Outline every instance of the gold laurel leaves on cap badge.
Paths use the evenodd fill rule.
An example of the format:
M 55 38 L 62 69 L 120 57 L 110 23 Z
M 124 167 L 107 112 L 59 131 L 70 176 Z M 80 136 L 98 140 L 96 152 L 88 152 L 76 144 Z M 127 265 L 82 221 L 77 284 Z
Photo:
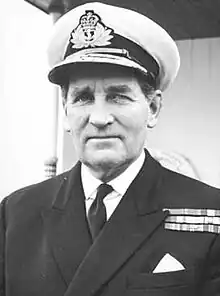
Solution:
M 99 15 L 93 12 L 95 11 L 92 10 L 87 10 L 84 15 L 81 16 L 79 21 L 79 25 L 72 31 L 71 36 L 70 42 L 73 44 L 72 47 L 77 49 L 84 48 L 100 46 L 105 46 L 111 44 L 110 40 L 114 37 L 114 36 L 110 34 L 114 31 L 113 30 L 105 26 L 101 21 L 101 19 Z

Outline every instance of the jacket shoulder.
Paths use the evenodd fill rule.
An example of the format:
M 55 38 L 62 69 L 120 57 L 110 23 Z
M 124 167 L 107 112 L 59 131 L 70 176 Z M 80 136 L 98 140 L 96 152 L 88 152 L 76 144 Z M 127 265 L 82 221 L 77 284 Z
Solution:
M 68 176 L 70 172 L 69 171 L 64 173 L 63 173 L 54 177 L 35 184 L 30 185 L 17 190 L 12 193 L 3 199 L 2 203 L 7 207 L 21 206 L 32 205 L 35 207 L 38 206 L 42 206 L 47 207 L 45 206 L 50 205 L 54 197 L 58 191 L 63 182 Z
M 211 186 L 198 180 L 180 174 L 163 167 L 161 167 L 162 176 L 161 181 L 162 187 L 165 194 L 173 197 L 174 195 L 177 202 L 181 202 L 182 206 L 189 204 L 190 205 L 200 206 L 207 207 L 220 208 L 220 189 Z

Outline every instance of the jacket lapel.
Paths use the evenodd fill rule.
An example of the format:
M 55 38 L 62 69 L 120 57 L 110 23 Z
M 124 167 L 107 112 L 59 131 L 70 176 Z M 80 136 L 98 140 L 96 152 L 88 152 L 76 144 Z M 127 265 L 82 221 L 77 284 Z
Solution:
M 78 295 L 88 296 L 99 290 L 101 286 L 105 284 L 112 275 L 133 255 L 140 244 L 147 240 L 150 235 L 160 226 L 168 214 L 168 212 L 163 212 L 158 206 L 154 198 L 157 188 L 160 175 L 159 173 L 161 169 L 159 165 L 147 154 L 145 162 L 141 170 L 136 178 L 131 185 L 115 211 L 94 243 L 89 250 L 79 267 L 70 284 L 65 296 Z
M 65 178 L 64 176 L 62 183 L 53 203 L 52 208 L 42 213 L 46 231 L 46 236 L 52 249 L 53 254 L 66 285 L 68 286 L 81 262 L 91 245 L 91 237 L 88 229 L 84 203 L 84 196 L 81 182 L 80 171 L 80 166 L 79 162 Z

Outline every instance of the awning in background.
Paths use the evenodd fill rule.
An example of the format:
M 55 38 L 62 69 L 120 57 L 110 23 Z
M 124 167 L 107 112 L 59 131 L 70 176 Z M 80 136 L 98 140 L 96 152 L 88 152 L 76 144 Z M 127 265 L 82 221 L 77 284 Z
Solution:
M 131 8 L 144 14 L 151 18 L 163 26 L 171 35 L 175 40 L 192 39 L 199 38 L 216 37 L 220 37 L 220 0 L 159 0 L 99 0 L 102 2 L 120 6 L 127 8 Z M 62 14 L 74 7 L 87 2 L 95 2 L 95 0 L 24 0 L 40 9 L 46 13 L 51 13 L 56 12 Z

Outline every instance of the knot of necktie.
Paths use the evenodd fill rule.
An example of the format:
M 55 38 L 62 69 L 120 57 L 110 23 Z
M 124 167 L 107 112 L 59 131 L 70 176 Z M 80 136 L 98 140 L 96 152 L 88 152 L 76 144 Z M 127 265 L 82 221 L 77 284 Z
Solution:
M 97 189 L 97 191 L 96 198 L 102 200 L 109 194 L 113 191 L 113 189 L 111 185 L 104 183 L 102 183 Z
M 88 215 L 88 221 L 91 233 L 93 240 L 94 240 L 99 233 L 103 227 L 106 221 L 106 209 L 103 201 L 105 197 L 113 191 L 113 187 L 105 183 L 103 183 L 97 188 L 97 192 L 96 197 L 93 202 L 89 210 Z

